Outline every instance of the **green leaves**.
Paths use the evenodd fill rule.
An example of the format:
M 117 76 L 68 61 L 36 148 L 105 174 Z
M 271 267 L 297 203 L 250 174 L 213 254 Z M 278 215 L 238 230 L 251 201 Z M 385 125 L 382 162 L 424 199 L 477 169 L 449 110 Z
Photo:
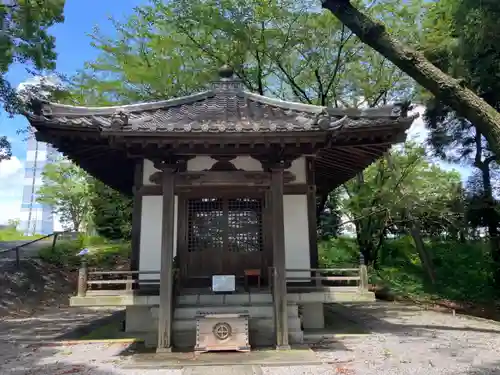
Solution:
M 9 83 L 5 80 L 4 76 L 12 63 L 30 64 L 37 70 L 54 69 L 56 57 L 54 37 L 49 34 L 49 28 L 55 24 L 64 21 L 63 12 L 65 0 L 15 0 L 6 2 L 0 5 L 0 28 L 2 32 L 0 36 L 0 99 L 8 112 L 14 112 L 18 110 L 20 105 Z
M 82 224 L 90 225 L 91 203 L 91 197 L 87 180 L 88 176 L 85 171 L 66 160 L 60 160 L 57 162 L 46 165 L 42 174 L 42 178 L 43 184 L 37 192 L 37 201 L 52 206 L 55 212 L 61 216 L 61 221 L 71 224 L 74 231 L 80 231 Z
M 340 106 L 378 105 L 386 102 L 412 96 L 414 84 L 397 69 L 378 54 L 365 46 L 331 14 L 321 11 L 314 2 L 299 3 L 289 0 L 279 2 L 256 0 L 247 1 L 235 0 L 183 0 L 176 2 L 153 1 L 147 6 L 138 7 L 134 15 L 124 22 L 113 21 L 119 37 L 108 38 L 96 29 L 93 34 L 93 44 L 102 52 L 97 60 L 86 64 L 86 69 L 74 78 L 75 89 L 84 91 L 90 100 L 102 103 L 127 103 L 135 101 L 161 99 L 188 94 L 205 88 L 216 78 L 216 70 L 225 63 L 230 64 L 238 76 L 250 90 L 266 95 L 313 104 Z M 419 1 L 412 1 L 413 6 L 410 10 L 395 0 L 381 1 L 385 8 L 376 5 L 368 11 L 382 18 L 387 8 L 393 9 L 389 23 L 409 40 L 415 37 L 409 27 L 419 17 L 420 9 L 416 5 Z
M 389 156 L 374 163 L 355 179 L 351 180 L 344 186 L 345 194 L 341 203 L 343 210 L 356 226 L 358 242 L 367 259 L 373 262 L 377 259 L 378 251 L 384 240 L 387 233 L 399 234 L 405 232 L 408 228 L 410 217 L 419 220 L 425 233 L 430 235 L 439 234 L 445 230 L 449 233 L 457 233 L 464 222 L 460 207 L 453 206 L 456 199 L 463 199 L 461 192 L 461 181 L 459 172 L 447 172 L 427 161 L 424 149 L 408 142 L 402 150 L 393 150 Z

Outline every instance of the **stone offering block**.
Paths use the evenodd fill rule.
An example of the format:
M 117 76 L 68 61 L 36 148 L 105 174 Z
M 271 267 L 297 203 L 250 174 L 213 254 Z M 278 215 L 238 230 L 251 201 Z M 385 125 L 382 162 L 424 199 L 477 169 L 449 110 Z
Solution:
M 198 314 L 196 317 L 196 342 L 195 351 L 199 352 L 216 351 L 228 351 L 232 350 L 245 352 L 250 351 L 248 321 L 249 317 L 249 313 L 225 314 Z

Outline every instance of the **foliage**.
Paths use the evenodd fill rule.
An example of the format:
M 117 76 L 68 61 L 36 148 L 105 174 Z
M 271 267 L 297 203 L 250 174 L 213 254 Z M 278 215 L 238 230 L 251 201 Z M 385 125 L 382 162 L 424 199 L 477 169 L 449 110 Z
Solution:
M 321 210 L 318 215 L 318 237 L 324 239 L 337 236 L 343 228 L 341 227 L 342 213 L 339 207 L 340 193 L 340 189 L 337 189 L 324 196 L 327 200 L 324 202 L 317 202 L 317 204 Z M 317 194 L 319 195 L 321 200 L 321 194 Z
M 426 278 L 421 265 L 419 257 L 412 238 L 407 235 L 397 239 L 389 239 L 385 241 L 380 250 L 380 268 L 370 274 L 372 281 L 389 287 L 395 292 L 402 296 L 407 296 L 417 299 L 448 299 L 457 301 L 476 302 L 488 302 L 497 297 L 498 293 L 491 284 L 492 271 L 491 262 L 487 246 L 483 241 L 476 241 L 464 244 L 459 244 L 451 240 L 426 240 L 426 246 L 430 249 L 435 267 L 437 281 L 436 285 L 431 285 Z M 355 238 L 341 237 L 319 243 L 320 267 L 329 268 L 357 264 L 358 247 Z
M 461 190 L 460 175 L 456 172 L 445 172 L 437 166 L 427 161 L 424 149 L 408 142 L 403 148 L 394 150 L 384 159 L 378 161 L 343 186 L 344 193 L 341 199 L 342 211 L 355 226 L 357 241 L 368 264 L 376 264 L 378 252 L 388 234 L 395 235 L 407 233 L 415 220 L 419 221 L 422 232 L 428 235 L 437 235 L 445 232 L 456 237 L 463 222 L 463 217 L 454 203 Z
M 170 2 L 155 0 L 148 5 L 137 7 L 134 14 L 124 22 L 112 20 L 117 32 L 108 37 L 97 28 L 92 32 L 93 44 L 100 52 L 98 59 L 86 63 L 85 69 L 74 77 L 69 102 L 82 105 L 104 105 L 163 99 L 185 95 L 207 88 L 216 77 L 215 70 L 225 63 L 231 65 L 246 87 L 261 94 L 307 103 L 337 106 L 375 106 L 413 96 L 413 83 L 402 73 L 378 54 L 360 43 L 348 29 L 326 12 L 322 12 L 310 0 L 302 4 L 289 0 L 283 2 L 227 0 L 223 1 L 205 0 Z M 389 8 L 394 16 L 385 18 L 389 27 L 407 40 L 415 40 L 418 36 L 406 25 L 415 23 L 420 16 L 421 1 L 415 0 L 403 6 L 398 0 L 384 0 L 366 9 L 374 16 L 382 17 Z M 325 227 L 330 235 L 339 230 L 332 213 L 337 211 L 336 202 L 328 192 L 322 192 L 318 200 L 318 213 L 326 210 L 330 213 L 322 218 L 329 222 Z M 102 206 L 111 212 L 128 204 L 116 197 L 106 203 L 99 197 Z M 100 217 L 100 208 L 96 208 L 95 218 Z M 109 192 L 101 196 L 111 197 L 113 193 Z
M 93 178 L 89 178 L 89 192 L 91 196 L 92 214 L 92 221 L 95 229 L 99 235 L 109 239 L 119 239 L 126 240 L 130 239 L 131 233 L 131 228 L 133 201 L 130 197 L 126 197 L 97 180 Z
M 276 2 L 254 0 L 247 2 L 236 0 L 217 1 L 209 0 L 166 2 L 155 0 L 149 5 L 136 8 L 135 14 L 125 22 L 113 21 L 118 36 L 106 37 L 97 28 L 92 35 L 94 46 L 102 52 L 95 61 L 87 63 L 86 69 L 74 79 L 74 99 L 102 103 L 127 103 L 139 100 L 163 99 L 186 94 L 205 88 L 214 77 L 215 69 L 225 63 L 229 63 L 248 88 L 259 93 L 309 103 L 338 106 L 348 104 L 352 106 L 372 105 L 412 96 L 413 85 L 399 70 L 357 40 L 342 24 L 310 2 L 299 5 L 294 1 Z M 374 16 L 381 16 L 388 7 L 397 17 L 386 17 L 390 27 L 409 39 L 416 38 L 406 26 L 419 18 L 419 6 L 408 8 L 393 0 L 387 0 L 369 10 Z
M 36 0 L 14 0 L 0 4 L 0 18 L 2 33 L 0 40 L 0 99 L 8 112 L 16 112 L 20 104 L 14 91 L 4 76 L 13 63 L 32 64 L 34 68 L 38 70 L 55 68 L 56 53 L 55 48 L 55 38 L 49 34 L 49 28 L 55 24 L 64 21 L 63 11 L 65 0 L 50 0 L 41 2 Z
M 55 213 L 59 214 L 62 222 L 70 223 L 75 231 L 81 230 L 83 224 L 89 224 L 91 211 L 91 198 L 88 185 L 86 172 L 77 166 L 64 159 L 59 160 L 59 161 L 46 165 L 42 173 L 42 178 L 43 184 L 37 192 L 37 201 L 52 206 Z
M 64 21 L 63 11 L 65 0 L 49 0 L 45 1 L 31 0 L 11 0 L 0 3 L 0 27 L 2 31 L 0 38 L 0 101 L 6 111 L 11 114 L 19 112 L 23 106 L 23 102 L 6 78 L 6 74 L 12 64 L 19 63 L 31 66 L 38 71 L 46 69 L 54 69 L 56 57 L 55 46 L 55 38 L 49 34 L 49 28 L 55 24 Z M 0 161 L 10 158 L 11 147 L 6 137 L 0 137 Z
M 93 237 L 82 235 L 76 240 L 70 241 L 58 241 L 53 250 L 51 245 L 40 250 L 39 255 L 42 260 L 46 262 L 61 267 L 70 268 L 76 268 L 81 264 L 82 258 L 77 255 L 83 248 L 89 248 L 89 254 L 85 255 L 85 259 L 89 267 L 97 267 L 109 270 L 114 268 L 118 264 L 129 258 L 130 254 L 130 243 L 118 241 L 110 241 L 100 237 Z
M 500 73 L 500 44 L 495 36 L 500 29 L 496 21 L 500 15 L 500 6 L 495 2 L 478 2 L 467 0 L 446 0 L 433 3 L 424 24 L 427 31 L 424 35 L 423 44 L 425 51 L 441 68 L 460 78 L 464 84 L 474 90 L 489 104 L 498 111 L 500 107 L 499 83 L 497 78 Z M 429 98 L 425 119 L 430 128 L 430 142 L 436 154 L 442 158 L 472 166 L 477 169 L 468 185 L 467 218 L 470 224 L 487 228 L 490 241 L 491 254 L 497 265 L 497 274 L 495 278 L 500 286 L 500 218 L 494 189 L 499 169 L 497 156 L 493 150 L 496 146 L 487 141 L 484 133 L 479 130 L 477 123 L 473 123 L 462 117 L 436 98 Z
M 10 159 L 12 155 L 12 151 L 10 143 L 7 138 L 6 136 L 0 136 L 0 162 L 3 160 L 8 160 Z

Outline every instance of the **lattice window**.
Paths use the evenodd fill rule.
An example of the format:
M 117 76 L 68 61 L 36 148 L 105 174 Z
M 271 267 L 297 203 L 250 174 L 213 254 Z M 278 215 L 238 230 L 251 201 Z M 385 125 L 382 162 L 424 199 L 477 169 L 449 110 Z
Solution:
M 254 198 L 202 198 L 202 199 L 188 199 L 188 252 L 201 251 L 205 249 L 217 249 L 241 253 L 261 251 L 263 246 L 262 235 L 262 200 Z
M 228 250 L 234 252 L 253 252 L 262 250 L 262 204 L 260 199 L 247 198 L 228 199 Z
M 188 200 L 188 223 L 189 227 L 188 244 L 188 252 L 199 251 L 206 249 L 223 249 L 224 243 L 223 238 L 224 218 L 223 201 L 218 198 L 204 198 L 200 199 L 192 199 Z

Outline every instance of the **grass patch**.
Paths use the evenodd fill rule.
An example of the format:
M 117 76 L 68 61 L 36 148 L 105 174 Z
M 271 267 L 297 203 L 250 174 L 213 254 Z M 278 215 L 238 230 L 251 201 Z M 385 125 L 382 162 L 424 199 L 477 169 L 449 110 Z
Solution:
M 33 235 L 27 236 L 25 235 L 20 231 L 13 227 L 7 227 L 9 228 L 0 229 L 0 241 L 24 241 L 24 240 L 28 241 L 36 239 L 43 237 L 43 235 Z
M 48 246 L 40 250 L 39 255 L 42 260 L 48 263 L 67 268 L 77 268 L 81 263 L 82 257 L 77 255 L 84 248 L 90 249 L 85 258 L 89 267 L 108 269 L 112 269 L 121 264 L 129 259 L 131 250 L 130 243 L 126 242 L 108 240 L 98 237 L 81 236 L 74 240 L 66 240 L 58 241 L 55 247 Z

